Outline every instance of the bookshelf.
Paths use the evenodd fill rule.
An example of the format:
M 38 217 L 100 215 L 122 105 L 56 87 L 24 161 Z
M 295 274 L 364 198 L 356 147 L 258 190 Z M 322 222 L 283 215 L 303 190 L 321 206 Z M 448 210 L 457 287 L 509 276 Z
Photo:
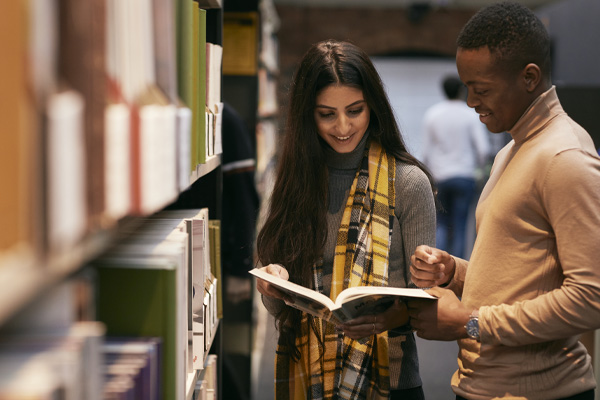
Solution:
M 44 396 L 66 393 L 74 398 L 101 399 L 103 390 L 115 390 L 116 380 L 102 375 L 104 344 L 116 330 L 102 305 L 104 300 L 117 298 L 117 282 L 101 285 L 108 273 L 97 266 L 106 261 L 137 265 L 127 270 L 137 282 L 139 270 L 163 271 L 154 278 L 170 291 L 169 303 L 178 316 L 176 337 L 162 336 L 162 357 L 175 359 L 174 346 L 191 354 L 185 365 L 177 361 L 178 376 L 158 397 L 168 399 L 196 399 L 205 390 L 220 398 L 220 303 L 219 230 L 221 188 L 221 87 L 223 0 L 51 0 L 30 6 L 16 0 L 0 4 L 0 48 L 4 60 L 0 68 L 0 120 L 4 121 L 0 139 L 0 227 L 0 371 L 14 370 L 36 384 L 9 390 L 10 380 L 0 378 L 0 397 L 9 399 L 23 395 Z M 166 239 L 146 231 L 149 219 L 170 208 L 205 208 L 205 250 L 212 253 L 207 280 L 201 288 L 207 299 L 201 304 L 204 314 L 188 307 L 187 256 L 193 249 L 173 243 L 186 243 L 192 233 L 175 224 Z M 123 292 L 123 303 L 111 305 L 110 314 L 135 323 L 136 307 Z M 201 360 L 193 360 L 192 319 L 202 320 L 202 352 Z M 89 376 L 78 382 L 62 372 L 85 364 Z M 182 201 L 192 188 L 206 195 L 190 205 Z M 32 341 L 19 352 L 10 346 L 19 337 Z M 146 320 L 139 315 L 138 326 L 130 326 L 142 339 Z M 118 255 L 127 242 L 135 255 Z M 137 286 L 141 294 L 153 290 L 146 285 Z M 140 367 L 138 374 L 147 374 L 151 367 Z M 110 364 L 111 371 L 124 367 Z M 155 255 L 158 247 L 165 254 Z M 62 348 L 75 349 L 67 354 Z

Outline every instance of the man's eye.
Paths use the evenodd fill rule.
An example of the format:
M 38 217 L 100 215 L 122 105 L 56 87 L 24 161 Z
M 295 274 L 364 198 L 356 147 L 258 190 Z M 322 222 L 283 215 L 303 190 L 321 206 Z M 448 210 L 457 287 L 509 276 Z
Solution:
M 487 92 L 487 90 L 482 90 L 480 91 L 475 91 L 473 92 L 477 95 L 485 95 Z

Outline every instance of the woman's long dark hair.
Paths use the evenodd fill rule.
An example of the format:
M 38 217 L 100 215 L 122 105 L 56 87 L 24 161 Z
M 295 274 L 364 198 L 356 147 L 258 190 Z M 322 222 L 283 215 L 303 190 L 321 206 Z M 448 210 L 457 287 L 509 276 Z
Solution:
M 291 89 L 289 108 L 281 152 L 278 161 L 275 184 L 271 195 L 268 214 L 257 238 L 258 258 L 264 266 L 273 263 L 282 264 L 289 272 L 290 280 L 311 288 L 312 265 L 321 258 L 326 239 L 326 223 L 328 183 L 328 174 L 321 142 L 314 117 L 317 95 L 325 88 L 331 85 L 345 85 L 361 89 L 371 112 L 369 128 L 370 139 L 380 142 L 383 148 L 402 162 L 418 166 L 426 173 L 433 185 L 431 176 L 425 167 L 407 151 L 379 75 L 366 53 L 352 43 L 328 40 L 314 45 L 306 52 L 294 77 Z M 301 312 L 286 306 L 275 318 L 281 335 L 285 336 L 292 357 L 299 359 L 299 353 L 294 340 L 300 333 Z

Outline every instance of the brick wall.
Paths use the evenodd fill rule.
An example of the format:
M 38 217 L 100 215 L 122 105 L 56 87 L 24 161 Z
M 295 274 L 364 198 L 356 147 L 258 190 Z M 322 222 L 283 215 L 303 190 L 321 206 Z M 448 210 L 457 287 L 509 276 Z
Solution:
M 280 64 L 279 90 L 278 94 L 282 117 L 285 112 L 287 89 L 292 76 L 302 56 L 312 43 L 329 38 L 351 41 L 362 48 L 371 56 L 380 56 L 398 54 L 424 54 L 453 56 L 456 50 L 455 41 L 460 30 L 475 11 L 467 10 L 430 9 L 416 22 L 411 21 L 412 17 L 410 10 L 402 8 L 347 8 L 305 7 L 286 5 L 277 5 L 277 12 L 281 22 L 280 31 L 276 34 L 279 40 Z

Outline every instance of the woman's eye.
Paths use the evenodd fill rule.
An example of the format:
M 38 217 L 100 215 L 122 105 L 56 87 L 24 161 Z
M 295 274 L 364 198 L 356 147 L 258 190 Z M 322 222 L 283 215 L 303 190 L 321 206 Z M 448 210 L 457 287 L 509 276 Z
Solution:
M 319 116 L 322 118 L 329 118 L 333 116 L 335 114 L 333 113 L 319 113 Z
M 349 114 L 354 115 L 358 115 L 362 113 L 364 109 L 361 106 L 361 108 L 349 110 Z

